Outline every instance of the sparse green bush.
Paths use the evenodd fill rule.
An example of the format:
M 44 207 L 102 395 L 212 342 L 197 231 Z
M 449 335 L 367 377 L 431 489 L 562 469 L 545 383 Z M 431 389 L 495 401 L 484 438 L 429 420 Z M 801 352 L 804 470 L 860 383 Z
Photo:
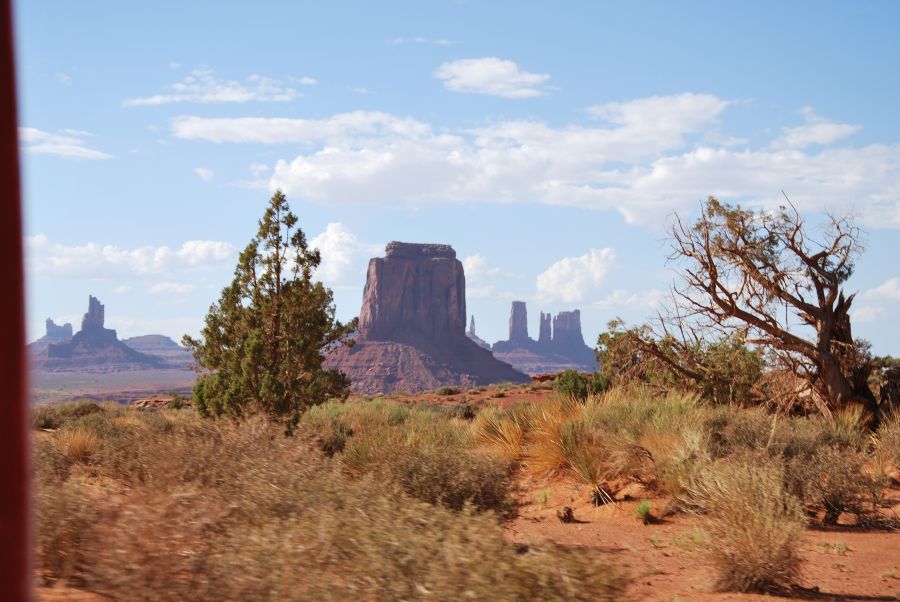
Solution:
M 793 586 L 798 579 L 802 560 L 800 556 L 801 535 L 805 525 L 805 517 L 799 500 L 784 489 L 784 476 L 777 467 L 752 465 L 719 461 L 699 471 L 691 484 L 682 494 L 701 515 L 701 527 L 707 537 L 709 550 L 718 572 L 716 585 L 718 589 L 729 591 L 770 591 Z
M 561 395 L 571 397 L 577 400 L 585 401 L 589 395 L 596 395 L 602 392 L 608 388 L 609 382 L 606 378 L 598 374 L 583 374 L 573 370 L 567 370 L 559 374 L 555 379 L 555 390 Z
M 92 401 L 78 401 L 74 402 L 68 402 L 56 405 L 46 405 L 37 407 L 33 411 L 32 423 L 34 428 L 43 429 L 56 429 L 73 420 L 95 413 L 103 412 L 103 408 L 99 405 Z
M 444 386 L 435 390 L 435 394 L 442 396 L 449 396 L 456 395 L 462 392 L 459 387 L 448 386 Z

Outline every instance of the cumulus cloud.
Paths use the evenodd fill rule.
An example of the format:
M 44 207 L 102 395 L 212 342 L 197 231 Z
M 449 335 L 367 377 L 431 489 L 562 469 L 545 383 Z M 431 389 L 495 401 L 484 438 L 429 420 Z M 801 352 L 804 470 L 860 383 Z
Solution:
M 212 170 L 207 168 L 201 167 L 196 167 L 193 171 L 202 181 L 206 182 L 210 182 L 214 177 L 216 173 Z
M 315 275 L 331 286 L 345 283 L 359 283 L 368 263 L 369 258 L 383 251 L 384 245 L 362 243 L 346 226 L 339 222 L 327 224 L 324 231 L 316 236 L 309 243 L 309 247 L 320 250 L 322 261 Z
M 861 299 L 875 301 L 900 301 L 900 278 L 894 277 L 889 279 L 879 286 L 863 292 L 860 296 Z
M 258 176 L 268 171 L 269 170 L 269 166 L 265 164 L 258 163 L 254 163 L 250 165 L 250 170 L 254 176 Z
M 19 127 L 19 135 L 23 151 L 38 154 L 49 154 L 68 158 L 85 159 L 112 159 L 112 155 L 88 147 L 85 138 L 92 136 L 89 132 L 77 130 L 64 130 L 59 133 L 50 133 L 35 128 L 25 127 Z
M 494 57 L 466 59 L 443 63 L 434 73 L 435 78 L 442 80 L 445 88 L 455 92 L 480 94 L 512 98 L 528 98 L 542 95 L 546 93 L 544 85 L 551 77 L 547 74 L 538 74 L 520 70 L 515 62 Z
M 314 78 L 307 76 L 303 76 L 301 77 L 294 77 L 290 78 L 290 80 L 300 85 L 307 86 L 313 86 L 318 84 L 318 81 Z
M 811 145 L 827 145 L 848 137 L 854 134 L 862 128 L 858 125 L 844 124 L 830 121 L 818 116 L 811 107 L 804 107 L 801 112 L 806 123 L 800 126 L 784 129 L 782 136 L 773 141 L 772 146 L 778 148 L 801 149 Z
M 801 210 L 855 211 L 867 226 L 900 228 L 900 144 L 872 144 L 860 147 L 788 148 L 768 142 L 753 150 L 722 133 L 722 119 L 729 102 L 713 95 L 689 93 L 597 105 L 587 111 L 596 121 L 589 125 L 554 126 L 535 120 L 502 121 L 468 129 L 438 129 L 416 118 L 381 112 L 355 111 L 321 119 L 180 117 L 171 123 L 175 137 L 221 143 L 293 144 L 293 157 L 275 161 L 268 187 L 323 203 L 357 202 L 410 203 L 469 201 L 532 202 L 619 211 L 628 222 L 659 228 L 673 211 L 690 211 L 709 194 L 757 208 L 783 204 L 782 189 Z
M 537 298 L 542 301 L 560 301 L 568 303 L 581 302 L 596 294 L 600 289 L 608 272 L 615 262 L 616 257 L 612 248 L 591 249 L 583 256 L 562 258 L 536 277 Z
M 81 245 L 65 245 L 51 242 L 44 234 L 25 238 L 26 268 L 31 273 L 79 279 L 102 279 L 128 277 L 143 277 L 163 274 L 168 275 L 175 271 L 189 269 L 208 269 L 225 266 L 234 262 L 237 254 L 235 247 L 225 242 L 200 240 L 188 241 L 176 249 L 165 246 L 147 246 L 128 248 L 91 242 Z
M 466 281 L 466 296 L 469 298 L 488 298 L 493 296 L 495 291 L 495 283 L 501 272 L 500 268 L 491 265 L 486 257 L 478 253 L 466 257 L 462 260 Z
M 248 76 L 245 83 L 218 78 L 211 69 L 203 68 L 194 70 L 180 81 L 167 87 L 166 93 L 143 97 L 128 99 L 122 103 L 126 107 L 159 105 L 185 102 L 204 103 L 244 103 L 252 101 L 263 102 L 287 102 L 302 96 L 300 92 L 287 86 L 280 80 L 258 75 Z
M 889 315 L 896 315 L 896 309 L 890 306 L 900 303 L 900 278 L 893 276 L 880 285 L 864 291 L 857 296 L 857 303 L 852 314 L 852 319 L 856 322 L 876 322 L 887 319 Z
M 637 293 L 631 293 L 622 289 L 616 289 L 611 293 L 592 304 L 592 307 L 603 310 L 624 310 L 638 308 L 654 309 L 658 306 L 667 293 L 655 288 Z

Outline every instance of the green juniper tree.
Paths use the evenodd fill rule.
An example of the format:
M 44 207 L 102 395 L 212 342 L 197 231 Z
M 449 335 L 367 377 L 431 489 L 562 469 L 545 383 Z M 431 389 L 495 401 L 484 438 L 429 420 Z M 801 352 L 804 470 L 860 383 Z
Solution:
M 287 432 L 291 432 L 305 409 L 333 397 L 347 397 L 350 382 L 342 373 L 324 368 L 324 353 L 335 346 L 348 343 L 348 336 L 356 326 L 355 320 L 345 325 L 336 320 L 331 290 L 312 280 L 312 273 L 321 261 L 319 250 L 309 248 L 305 236 L 282 191 L 276 191 L 259 223 L 258 233 L 240 255 L 232 283 L 224 289 L 218 302 L 211 306 L 200 339 L 184 336 L 184 343 L 193 353 L 201 373 L 194 388 L 194 402 L 202 415 L 239 418 L 251 413 L 261 412 L 285 425 Z

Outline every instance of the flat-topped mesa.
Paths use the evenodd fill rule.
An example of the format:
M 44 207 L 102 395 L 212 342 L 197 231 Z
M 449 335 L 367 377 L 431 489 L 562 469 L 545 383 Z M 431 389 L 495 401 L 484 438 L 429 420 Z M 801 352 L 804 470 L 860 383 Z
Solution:
M 58 326 L 50 317 L 46 321 L 46 332 L 45 339 L 49 341 L 61 341 L 73 337 L 73 328 L 70 322 Z
M 473 317 L 470 336 L 466 334 L 465 276 L 463 266 L 450 246 L 446 245 L 391 242 L 387 245 L 385 257 L 373 258 L 369 263 L 356 343 L 351 347 L 337 347 L 326 359 L 326 365 L 342 372 L 350 378 L 352 391 L 369 394 L 402 390 L 410 393 L 446 386 L 472 387 L 501 382 L 528 382 L 528 377 L 493 357 L 488 344 L 476 337 Z
M 527 310 L 525 302 L 519 301 L 513 301 L 512 304 L 509 322 L 509 342 L 525 342 L 529 339 L 528 335 L 527 316 Z
M 540 312 L 540 326 L 538 343 L 542 345 L 549 345 L 552 339 L 551 332 L 551 314 L 549 313 Z
M 396 241 L 391 241 L 386 246 L 386 258 L 411 259 L 424 259 L 433 258 L 456 259 L 456 252 L 450 245 L 442 244 L 431 244 L 407 243 Z
M 377 340 L 408 341 L 423 339 L 436 342 L 444 342 L 465 338 L 465 281 L 462 263 L 457 260 L 455 251 L 448 245 L 391 242 L 387 245 L 385 258 L 372 258 L 369 263 L 359 324 L 360 339 Z

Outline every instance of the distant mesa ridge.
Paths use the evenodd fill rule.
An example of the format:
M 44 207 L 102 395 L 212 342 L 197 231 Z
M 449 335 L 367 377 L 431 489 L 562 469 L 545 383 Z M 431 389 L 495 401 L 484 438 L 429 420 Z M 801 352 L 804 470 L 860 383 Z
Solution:
M 513 300 L 510 315 L 508 340 L 496 342 L 492 347 L 494 356 L 508 363 L 518 370 L 530 374 L 537 374 L 572 369 L 584 371 L 593 371 L 598 368 L 594 351 L 585 344 L 582 333 L 580 309 L 560 312 L 554 317 L 541 311 L 539 337 L 537 341 L 528 337 L 527 318 L 527 308 L 525 302 Z
M 351 380 L 353 390 L 362 393 L 405 391 L 410 393 L 445 386 L 474 386 L 506 381 L 527 383 L 528 377 L 495 358 L 465 335 L 466 309 L 464 268 L 450 245 L 391 242 L 386 247 L 385 257 L 372 258 L 369 263 L 359 320 L 359 328 L 355 346 L 338 348 L 327 358 L 326 365 L 343 371 Z
M 53 372 L 111 372 L 148 369 L 161 369 L 174 367 L 167 362 L 165 358 L 140 352 L 118 340 L 116 330 L 105 328 L 105 306 L 93 295 L 89 296 L 88 311 L 84 314 L 81 325 L 81 330 L 73 335 L 71 323 L 58 327 L 51 318 L 46 321 L 47 334 L 27 347 L 32 361 L 32 367 L 42 371 Z

